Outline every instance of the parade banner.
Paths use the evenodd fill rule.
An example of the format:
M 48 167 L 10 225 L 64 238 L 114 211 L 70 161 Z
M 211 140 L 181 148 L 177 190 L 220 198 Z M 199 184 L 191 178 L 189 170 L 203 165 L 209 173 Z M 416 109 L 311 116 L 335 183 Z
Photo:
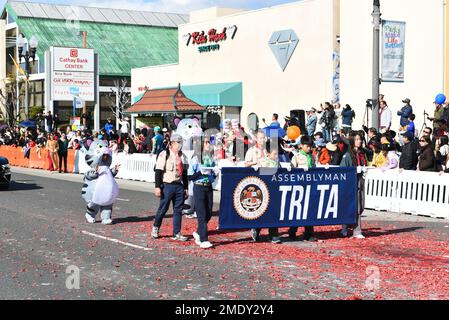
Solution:
M 356 168 L 312 169 L 308 172 L 298 169 L 290 171 L 286 169 L 280 169 L 270 174 L 250 168 L 222 168 L 222 182 L 219 229 L 242 229 L 280 227 L 347 225 L 355 224 L 357 213 L 357 183 Z
M 383 21 L 382 54 L 382 81 L 387 82 L 404 82 L 404 63 L 405 41 L 405 34 L 406 24 L 405 22 L 389 21 Z

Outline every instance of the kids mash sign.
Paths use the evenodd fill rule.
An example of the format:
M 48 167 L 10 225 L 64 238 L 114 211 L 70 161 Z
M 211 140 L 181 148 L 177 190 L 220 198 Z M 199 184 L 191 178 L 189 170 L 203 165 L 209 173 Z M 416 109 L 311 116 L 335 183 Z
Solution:
M 203 30 L 201 31 L 196 31 L 186 34 L 183 36 L 186 46 L 197 46 L 199 53 L 207 52 L 216 51 L 220 50 L 220 44 L 228 40 L 233 40 L 236 34 L 238 29 L 236 25 L 231 25 L 233 26 L 225 27 L 220 30 L 213 28 L 209 29 L 207 32 Z
M 239 229 L 312 226 L 347 225 L 355 224 L 357 212 L 357 183 L 356 168 L 311 169 L 308 173 L 298 169 L 290 171 L 281 168 L 271 175 L 262 175 L 251 168 L 222 168 L 222 185 L 219 229 Z

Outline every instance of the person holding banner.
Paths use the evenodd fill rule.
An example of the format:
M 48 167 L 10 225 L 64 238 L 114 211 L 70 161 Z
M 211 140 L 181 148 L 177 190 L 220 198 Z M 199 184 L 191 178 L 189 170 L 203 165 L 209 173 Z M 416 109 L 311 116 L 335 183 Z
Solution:
M 257 171 L 259 167 L 264 167 L 268 163 L 267 159 L 270 159 L 269 154 L 265 147 L 267 142 L 265 133 L 261 130 L 259 130 L 256 135 L 256 145 L 249 149 L 245 157 L 245 167 L 254 167 Z M 278 228 L 269 228 L 269 237 L 273 243 L 277 244 L 281 243 L 278 233 Z M 260 239 L 260 233 L 262 229 L 251 229 L 251 236 L 254 242 L 258 242 Z
M 188 179 L 194 183 L 193 192 L 195 207 L 195 211 L 197 215 L 198 226 L 197 232 L 192 233 L 196 243 L 203 249 L 208 249 L 214 247 L 208 240 L 207 224 L 211 220 L 213 211 L 213 190 L 212 185 L 219 172 L 217 167 L 213 158 L 213 151 L 210 140 L 208 138 L 203 141 L 200 155 L 195 155 L 191 160 L 189 164 L 188 175 Z
M 347 139 L 343 139 L 343 141 L 348 147 L 348 153 L 350 156 L 350 162 L 342 162 L 342 166 L 350 166 L 357 167 L 357 205 L 358 203 L 357 212 L 357 219 L 356 224 L 352 226 L 354 239 L 365 239 L 362 233 L 361 217 L 364 211 L 365 203 L 365 197 L 364 193 L 365 189 L 365 176 L 367 171 L 367 167 L 368 163 L 366 151 L 363 147 L 363 135 L 359 132 L 354 133 L 356 134 L 351 135 L 349 141 Z M 343 226 L 341 233 L 343 237 L 348 237 L 348 230 L 350 226 Z
M 291 164 L 293 168 L 298 168 L 302 169 L 307 172 L 310 169 L 314 167 L 313 159 L 311 153 L 314 142 L 312 137 L 307 136 L 303 136 L 301 139 L 301 143 L 300 147 L 301 149 L 298 154 L 293 157 Z M 302 241 L 317 242 L 317 240 L 314 236 L 314 226 L 306 226 Z M 289 238 L 293 241 L 297 239 L 296 235 L 299 227 L 291 227 L 289 230 Z

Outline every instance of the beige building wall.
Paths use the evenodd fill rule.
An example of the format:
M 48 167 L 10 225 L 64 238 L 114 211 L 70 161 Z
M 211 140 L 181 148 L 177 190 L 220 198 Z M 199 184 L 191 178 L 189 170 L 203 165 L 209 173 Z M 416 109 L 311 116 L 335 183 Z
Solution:
M 424 3 L 419 1 L 401 0 L 381 1 L 382 19 L 387 20 L 406 21 L 405 62 L 405 83 L 383 83 L 380 89 L 393 112 L 393 130 L 397 131 L 399 126 L 399 118 L 396 114 L 403 105 L 401 101 L 405 98 L 410 98 L 417 118 L 416 125 L 417 129 L 422 129 L 424 109 L 433 115 L 433 102 L 436 95 L 444 90 L 444 10 L 444 0 L 428 0 Z M 341 102 L 351 104 L 357 113 L 355 127 L 361 127 L 364 116 L 366 99 L 371 98 L 372 70 L 372 0 L 341 0 Z M 370 114 L 370 127 L 372 118 Z
M 0 89 L 5 95 L 5 83 L 4 79 L 6 79 L 6 64 L 4 63 L 6 60 L 6 31 L 5 33 L 6 20 L 0 20 L 0 61 L 2 61 L 2 63 L 0 63 Z M 5 107 L 3 103 L 3 99 L 1 100 L 0 101 L 0 120 L 4 120 L 5 118 Z
M 190 22 L 194 23 L 204 21 L 211 20 L 215 19 L 219 17 L 233 14 L 245 11 L 244 9 L 229 8 L 211 7 L 212 8 L 208 8 L 201 10 L 194 11 L 190 13 Z
M 320 102 L 330 100 L 333 96 L 332 77 L 334 69 L 333 54 L 336 35 L 333 27 L 334 13 L 333 1 L 325 0 L 309 0 L 253 11 L 249 11 L 221 17 L 213 20 L 182 25 L 179 29 L 179 65 L 174 65 L 136 69 L 132 71 L 132 93 L 133 97 L 141 93 L 138 89 L 147 86 L 151 88 L 174 86 L 180 82 L 185 85 L 231 82 L 243 82 L 243 106 L 241 114 L 242 124 L 246 126 L 247 116 L 254 111 L 261 118 L 271 119 L 271 115 L 276 112 L 282 117 L 289 115 L 289 110 L 317 106 Z M 220 51 L 199 53 L 196 46 L 186 46 L 185 35 L 197 31 L 207 31 L 213 28 L 219 30 L 234 25 L 238 27 L 234 40 L 228 39 L 220 44 Z M 285 71 L 280 68 L 268 44 L 273 32 L 292 28 L 299 38 L 299 43 Z

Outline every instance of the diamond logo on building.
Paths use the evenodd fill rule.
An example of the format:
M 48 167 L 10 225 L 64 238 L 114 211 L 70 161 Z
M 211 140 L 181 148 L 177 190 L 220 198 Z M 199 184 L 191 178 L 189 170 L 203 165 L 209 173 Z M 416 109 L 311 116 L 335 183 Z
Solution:
M 298 44 L 299 40 L 295 32 L 291 29 L 285 30 L 274 32 L 269 42 L 269 45 L 278 63 L 284 72 Z

